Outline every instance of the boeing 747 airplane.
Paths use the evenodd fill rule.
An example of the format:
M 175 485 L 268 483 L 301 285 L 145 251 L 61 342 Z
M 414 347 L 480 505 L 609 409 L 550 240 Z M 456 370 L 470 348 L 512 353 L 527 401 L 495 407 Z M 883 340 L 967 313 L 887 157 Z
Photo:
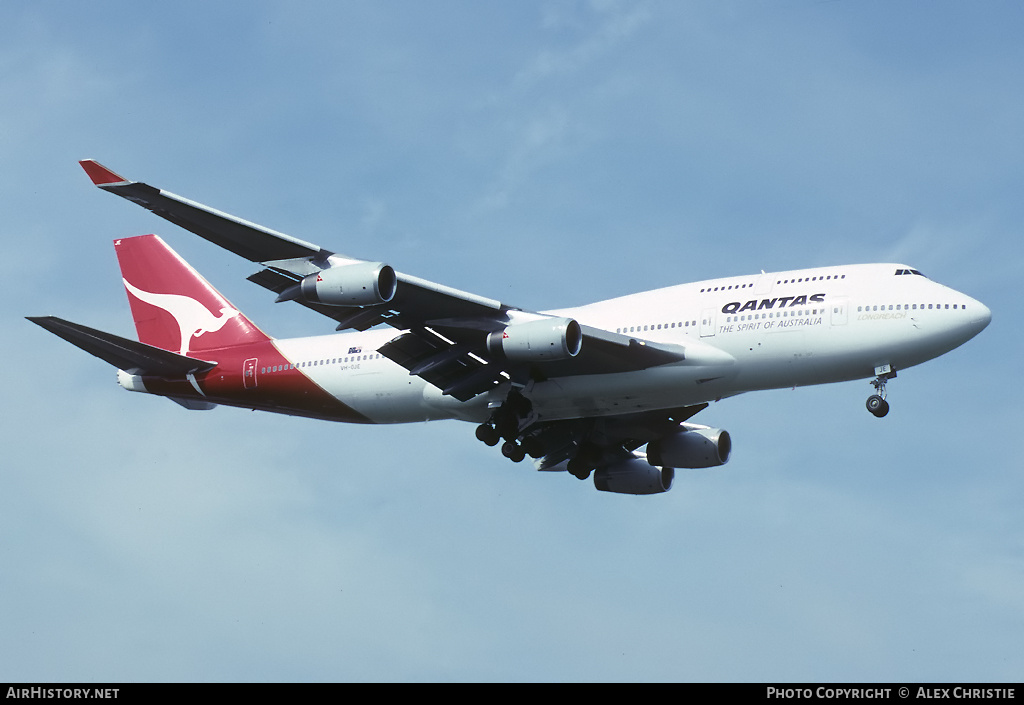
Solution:
M 689 422 L 711 402 L 753 391 L 871 378 L 875 391 L 867 400 L 868 411 L 881 418 L 887 414 L 886 386 L 899 372 L 941 355 L 972 339 L 990 323 L 991 313 L 980 301 L 933 281 L 909 265 L 894 263 L 847 265 L 729 277 L 662 288 L 569 309 L 534 312 L 395 271 L 389 264 L 356 259 L 234 217 L 141 182 L 129 181 L 89 159 L 80 163 L 97 185 L 263 267 L 248 279 L 278 296 L 334 319 L 338 333 L 295 339 L 273 339 L 260 330 L 155 234 L 113 241 L 139 339 L 135 341 L 53 317 L 28 319 L 118 368 L 118 381 L 123 388 L 166 397 L 191 410 L 226 405 L 342 422 L 384 424 L 455 418 L 476 424 L 476 437 L 516 463 L 531 455 L 538 470 L 564 470 L 606 492 L 653 494 L 670 490 L 676 469 L 720 466 L 729 460 L 732 442 L 727 431 Z

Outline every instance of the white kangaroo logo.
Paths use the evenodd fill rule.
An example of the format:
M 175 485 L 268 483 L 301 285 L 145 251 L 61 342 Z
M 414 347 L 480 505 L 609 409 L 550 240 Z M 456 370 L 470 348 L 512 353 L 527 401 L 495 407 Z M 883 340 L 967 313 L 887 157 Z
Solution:
M 221 308 L 219 316 L 215 316 L 203 305 L 188 296 L 172 294 L 162 294 L 143 291 L 135 287 L 124 278 L 125 287 L 135 296 L 144 302 L 166 311 L 175 319 L 179 328 L 181 344 L 180 355 L 187 355 L 192 337 L 198 337 L 204 333 L 218 331 L 231 319 L 240 314 L 238 310 L 228 307 Z

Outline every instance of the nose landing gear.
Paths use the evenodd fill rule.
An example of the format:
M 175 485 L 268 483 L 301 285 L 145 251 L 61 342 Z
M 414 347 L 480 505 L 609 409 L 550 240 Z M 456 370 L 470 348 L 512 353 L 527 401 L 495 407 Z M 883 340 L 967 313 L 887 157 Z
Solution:
M 866 404 L 867 410 L 875 416 L 881 418 L 887 415 L 890 408 L 886 398 L 886 384 L 888 380 L 896 378 L 897 374 L 896 370 L 889 365 L 874 368 L 877 376 L 871 383 L 875 388 L 876 393 L 868 398 Z
M 877 394 L 869 397 L 866 403 L 866 409 L 878 418 L 884 417 L 889 411 L 889 404 L 882 396 Z

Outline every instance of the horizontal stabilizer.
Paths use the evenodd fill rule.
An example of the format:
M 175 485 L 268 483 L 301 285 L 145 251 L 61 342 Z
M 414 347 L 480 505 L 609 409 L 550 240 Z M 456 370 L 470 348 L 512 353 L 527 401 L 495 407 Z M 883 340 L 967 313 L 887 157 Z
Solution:
M 26 318 L 31 321 L 87 352 L 129 373 L 167 377 L 178 377 L 212 369 L 217 363 L 192 358 L 71 322 L 52 316 Z

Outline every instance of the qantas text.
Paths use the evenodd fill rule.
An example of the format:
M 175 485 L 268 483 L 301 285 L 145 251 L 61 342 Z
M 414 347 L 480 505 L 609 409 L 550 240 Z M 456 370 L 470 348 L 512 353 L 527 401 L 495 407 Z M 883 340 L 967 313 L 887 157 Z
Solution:
M 805 305 L 809 302 L 823 303 L 825 296 L 824 292 L 819 294 L 781 297 L 772 299 L 750 300 L 745 303 L 735 302 L 729 303 L 722 307 L 722 312 L 728 314 L 740 313 L 746 311 L 764 310 Z

